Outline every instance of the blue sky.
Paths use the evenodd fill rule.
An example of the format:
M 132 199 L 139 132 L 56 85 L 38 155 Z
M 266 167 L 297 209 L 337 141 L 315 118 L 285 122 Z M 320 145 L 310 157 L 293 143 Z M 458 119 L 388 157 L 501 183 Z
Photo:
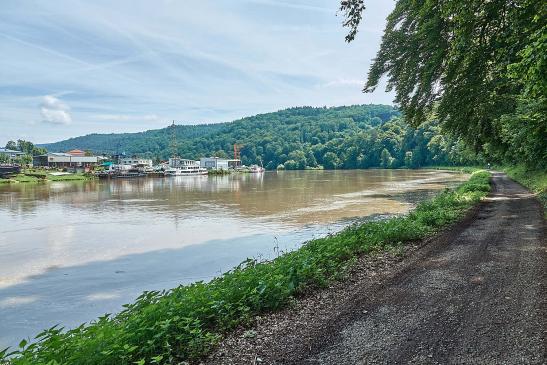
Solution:
M 10 139 L 24 138 L 39 144 L 90 133 L 132 132 L 164 127 L 173 119 L 178 124 L 223 122 L 250 115 L 301 105 L 324 106 L 392 102 L 393 95 L 380 90 L 370 94 L 360 93 L 370 63 L 378 48 L 386 17 L 395 4 L 391 1 L 368 1 L 364 22 L 356 39 L 351 45 L 344 42 L 345 29 L 341 26 L 342 17 L 336 16 L 339 0 L 206 0 L 106 1 L 41 1 L 3 0 L 0 11 L 0 146 Z

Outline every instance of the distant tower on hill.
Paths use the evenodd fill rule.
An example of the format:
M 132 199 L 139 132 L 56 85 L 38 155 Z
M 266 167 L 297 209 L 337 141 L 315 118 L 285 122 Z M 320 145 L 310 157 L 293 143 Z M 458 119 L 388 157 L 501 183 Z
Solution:
M 176 126 L 175 127 L 174 119 L 170 127 L 171 129 L 171 137 L 170 146 L 172 158 L 177 158 L 177 143 L 175 130 Z

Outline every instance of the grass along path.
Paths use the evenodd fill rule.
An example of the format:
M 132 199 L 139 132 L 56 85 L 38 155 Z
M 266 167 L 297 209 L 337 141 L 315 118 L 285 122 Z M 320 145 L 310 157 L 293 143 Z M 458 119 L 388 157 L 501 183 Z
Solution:
M 538 198 L 542 203 L 544 207 L 544 214 L 547 218 L 547 170 L 530 170 L 523 166 L 511 166 L 499 168 L 506 172 L 509 177 L 526 187 L 531 191 L 536 194 Z
M 152 291 L 143 293 L 135 302 L 124 306 L 124 310 L 116 315 L 106 315 L 92 322 L 67 331 L 56 327 L 43 331 L 32 341 L 22 341 L 17 351 L 5 350 L 0 355 L 0 363 L 17 365 L 26 364 L 139 364 L 169 364 L 198 360 L 207 354 L 227 332 L 242 324 L 249 323 L 256 314 L 277 310 L 287 305 L 293 297 L 305 291 L 324 286 L 343 275 L 360 255 L 389 248 L 429 236 L 461 218 L 469 208 L 478 203 L 490 191 L 489 176 L 488 172 L 475 172 L 469 180 L 452 191 L 446 190 L 431 200 L 420 203 L 415 210 L 405 216 L 384 221 L 353 225 L 336 234 L 307 242 L 298 250 L 286 253 L 271 261 L 261 262 L 249 259 L 231 271 L 207 283 L 201 282 L 178 287 L 168 291 Z

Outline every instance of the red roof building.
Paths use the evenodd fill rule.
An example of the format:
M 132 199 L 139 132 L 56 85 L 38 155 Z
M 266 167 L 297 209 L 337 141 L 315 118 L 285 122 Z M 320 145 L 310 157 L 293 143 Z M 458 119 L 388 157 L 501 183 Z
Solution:
M 75 149 L 73 150 L 67 152 L 67 153 L 73 156 L 85 156 L 85 152 L 81 150 Z

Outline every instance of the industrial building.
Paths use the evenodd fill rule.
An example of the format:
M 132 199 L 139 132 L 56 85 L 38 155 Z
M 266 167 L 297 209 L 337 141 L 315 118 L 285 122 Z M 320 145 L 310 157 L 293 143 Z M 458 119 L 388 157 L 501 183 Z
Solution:
M 169 158 L 169 164 L 168 162 L 169 167 L 173 168 L 177 168 L 188 167 L 190 166 L 197 169 L 200 167 L 198 162 L 194 160 L 180 158 L 176 157 L 172 157 L 174 158 Z
M 241 166 L 241 163 L 239 159 L 227 159 L 216 157 L 204 157 L 200 159 L 200 165 L 202 168 L 211 169 L 227 170 L 228 169 L 235 169 Z
M 150 159 L 145 159 L 133 157 L 125 157 L 119 159 L 119 164 L 122 165 L 130 165 L 142 167 L 152 167 L 154 162 Z
M 229 167 L 228 160 L 226 159 L 221 158 L 217 157 L 204 157 L 200 159 L 200 167 L 208 169 L 227 170 Z
M 99 163 L 99 156 L 87 156 L 78 154 L 74 155 L 67 153 L 48 153 L 43 155 L 34 156 L 33 161 L 33 165 L 42 167 L 65 168 L 89 168 L 95 166 Z

